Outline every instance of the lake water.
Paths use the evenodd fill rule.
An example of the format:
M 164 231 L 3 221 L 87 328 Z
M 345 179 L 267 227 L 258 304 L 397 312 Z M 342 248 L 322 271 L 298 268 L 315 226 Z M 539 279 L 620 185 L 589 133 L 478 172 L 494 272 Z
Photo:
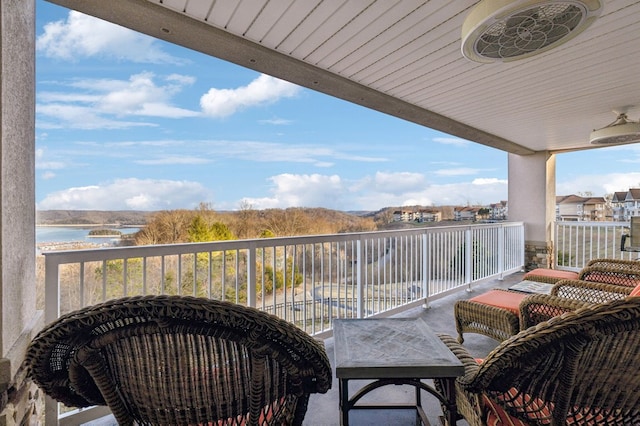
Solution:
M 65 227 L 45 226 L 47 227 L 36 226 L 36 244 L 51 242 L 91 242 L 95 243 L 103 239 L 102 238 L 88 237 L 90 230 L 98 229 L 95 227 Z M 138 228 L 120 228 L 116 229 L 124 234 L 134 233 L 140 229 Z

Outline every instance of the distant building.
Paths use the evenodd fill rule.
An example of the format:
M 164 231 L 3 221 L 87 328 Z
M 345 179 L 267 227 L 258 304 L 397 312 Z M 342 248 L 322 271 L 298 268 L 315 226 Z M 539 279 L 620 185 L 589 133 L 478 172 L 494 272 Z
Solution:
M 459 221 L 464 221 L 469 220 L 474 221 L 478 220 L 479 211 L 483 208 L 480 207 L 455 207 L 454 210 L 454 220 Z
M 489 210 L 490 219 L 495 220 L 506 220 L 508 216 L 508 206 L 507 201 L 500 201 L 499 203 L 491 204 Z
M 640 188 L 630 188 L 627 192 L 625 197 L 624 208 L 624 220 L 629 221 L 631 216 L 640 216 Z
M 605 221 L 612 217 L 611 209 L 608 205 L 604 197 L 584 197 L 573 194 L 572 195 L 560 196 L 556 196 L 556 219 L 566 221 Z
M 393 213 L 393 218 L 394 222 L 440 222 L 442 219 L 442 212 L 436 209 L 426 208 L 407 208 L 409 209 L 395 210 Z
M 626 213 L 625 208 L 625 201 L 627 194 L 626 190 L 623 192 L 614 192 L 611 200 L 611 204 L 612 216 L 613 221 L 626 221 L 627 219 L 625 216 Z

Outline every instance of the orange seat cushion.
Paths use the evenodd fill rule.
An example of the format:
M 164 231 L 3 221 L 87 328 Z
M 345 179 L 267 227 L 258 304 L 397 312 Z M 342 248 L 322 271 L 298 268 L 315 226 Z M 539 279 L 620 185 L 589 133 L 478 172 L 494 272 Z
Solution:
M 509 310 L 519 316 L 519 304 L 527 295 L 526 293 L 520 292 L 497 290 L 491 290 L 470 299 L 471 301 Z
M 527 277 L 543 276 L 552 278 L 563 279 L 578 279 L 579 274 L 577 272 L 560 270 L 543 268 L 538 268 L 528 272 L 523 276 L 524 280 L 531 279 L 529 280 L 535 281 L 535 279 Z
M 629 295 L 629 297 L 636 297 L 640 296 L 640 285 L 637 285 L 632 291 Z

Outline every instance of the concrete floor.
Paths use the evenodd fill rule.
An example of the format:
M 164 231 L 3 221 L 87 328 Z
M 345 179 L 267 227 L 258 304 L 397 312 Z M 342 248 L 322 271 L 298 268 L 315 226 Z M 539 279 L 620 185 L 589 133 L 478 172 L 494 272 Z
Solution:
M 428 309 L 417 308 L 406 311 L 396 316 L 401 317 L 416 317 L 420 316 L 426 319 L 431 328 L 438 333 L 445 333 L 456 337 L 453 309 L 454 302 L 459 299 L 470 298 L 492 288 L 506 288 L 522 280 L 522 273 L 517 273 L 506 277 L 502 280 L 490 280 L 473 286 L 473 292 L 459 292 L 431 302 Z M 332 387 L 326 394 L 315 394 L 311 396 L 304 424 L 308 426 L 331 426 L 340 425 L 338 382 L 334 375 Z M 354 426 L 383 425 L 401 426 L 406 425 L 417 425 L 415 410 L 367 410 L 350 410 L 350 425 Z M 415 399 L 415 393 L 413 388 L 409 386 L 387 386 L 378 389 L 369 394 L 362 399 L 362 403 L 412 403 Z M 484 336 L 473 334 L 465 334 L 465 346 L 474 357 L 485 357 L 499 342 Z M 440 424 L 441 409 L 437 399 L 426 392 L 422 392 L 422 403 L 431 424 L 436 425 Z M 334 356 L 334 346 L 333 337 L 324 341 L 328 354 L 333 366 Z M 349 382 L 351 393 L 355 393 L 360 387 L 366 385 L 367 381 L 354 381 Z M 466 425 L 465 421 L 460 420 L 458 426 Z
M 522 280 L 522 272 L 507 276 L 502 280 L 496 279 L 473 285 L 473 292 L 462 291 L 431 302 L 429 308 L 416 308 L 402 312 L 395 317 L 424 317 L 435 332 L 456 335 L 453 311 L 453 303 L 459 299 L 470 298 L 492 288 L 506 288 Z M 312 394 L 304 422 L 304 426 L 336 426 L 340 424 L 338 385 L 334 369 L 334 376 L 331 389 L 325 394 Z M 350 411 L 350 426 L 386 426 L 418 425 L 415 410 L 377 410 L 362 409 Z M 409 386 L 387 386 L 375 390 L 362 399 L 362 403 L 385 404 L 409 404 L 415 401 L 415 390 Z M 485 357 L 499 342 L 481 335 L 466 334 L 464 344 L 474 357 Z M 441 408 L 436 398 L 422 391 L 422 403 L 431 425 L 440 425 Z M 92 426 L 111 426 L 117 424 L 111 415 L 85 424 Z M 333 337 L 325 340 L 325 346 L 332 365 L 334 360 L 334 346 Z M 351 380 L 349 384 L 351 393 L 354 393 L 368 382 Z M 462 419 L 457 426 L 467 425 Z

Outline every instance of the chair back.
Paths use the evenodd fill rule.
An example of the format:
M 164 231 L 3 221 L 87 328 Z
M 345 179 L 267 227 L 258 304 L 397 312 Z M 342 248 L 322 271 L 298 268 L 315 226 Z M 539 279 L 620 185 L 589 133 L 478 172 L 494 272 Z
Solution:
M 630 223 L 629 232 L 622 235 L 621 240 L 621 244 L 620 251 L 640 252 L 640 216 L 632 216 L 630 219 Z M 630 240 L 629 245 L 627 245 L 627 240 Z
M 201 298 L 177 296 L 141 296 L 114 300 L 65 315 L 42 331 L 32 342 L 27 354 L 26 363 L 36 383 L 53 398 L 70 406 L 108 405 L 119 424 L 189 425 L 206 424 L 242 425 L 255 424 L 302 424 L 310 393 L 324 393 L 331 387 L 332 371 L 323 345 L 292 324 L 253 308 L 230 303 Z
M 610 265 L 597 264 L 591 266 L 587 266 L 580 271 L 578 278 L 580 280 L 625 286 L 632 288 L 640 284 L 640 267 L 636 264 L 615 264 L 611 263 Z
M 578 310 L 555 318 L 528 329 L 506 340 L 490 353 L 481 365 L 471 387 L 483 392 L 493 401 L 497 401 L 509 413 L 531 424 L 550 424 L 554 425 L 577 424 L 617 425 L 640 424 L 640 297 L 629 298 Z

